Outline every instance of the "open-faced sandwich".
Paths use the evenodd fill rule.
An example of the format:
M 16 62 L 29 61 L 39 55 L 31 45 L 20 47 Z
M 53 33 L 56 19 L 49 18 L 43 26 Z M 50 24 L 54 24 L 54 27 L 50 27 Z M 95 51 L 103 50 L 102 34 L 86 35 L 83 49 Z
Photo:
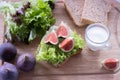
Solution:
M 65 62 L 72 56 L 76 54 L 81 53 L 81 51 L 85 46 L 84 39 L 82 39 L 80 35 L 79 35 L 74 31 L 72 31 L 68 25 L 63 22 L 61 22 L 59 26 L 52 26 L 46 34 L 42 39 L 39 45 L 37 50 L 37 54 L 36 56 L 37 60 L 42 61 L 46 61 L 57 67 L 64 63 Z

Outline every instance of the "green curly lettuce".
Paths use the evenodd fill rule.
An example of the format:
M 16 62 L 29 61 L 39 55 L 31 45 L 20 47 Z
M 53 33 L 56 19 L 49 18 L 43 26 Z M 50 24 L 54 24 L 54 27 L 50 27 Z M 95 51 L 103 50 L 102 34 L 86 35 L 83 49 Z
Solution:
M 9 27 L 8 28 L 8 33 L 11 35 L 6 35 L 8 39 L 11 38 L 11 40 L 15 40 L 16 39 L 20 41 L 27 42 L 29 43 L 30 42 L 36 38 L 41 36 L 42 37 L 49 28 L 49 27 L 55 23 L 55 19 L 52 13 L 52 11 L 50 7 L 50 6 L 47 1 L 41 0 L 29 0 L 30 4 L 30 8 L 27 9 L 24 14 L 23 14 L 19 16 L 22 23 L 20 24 L 19 24 L 14 21 L 13 20 L 13 16 L 11 16 L 17 13 L 15 12 L 21 8 L 21 6 L 25 5 L 26 2 L 28 2 L 28 0 L 24 0 L 26 1 L 18 2 L 14 2 L 14 3 L 12 2 L 0 1 L 0 10 L 3 14 L 5 19 L 5 26 Z
M 49 6 L 47 2 L 46 4 L 43 0 L 36 0 L 36 3 L 31 5 L 31 8 L 28 9 L 23 17 L 23 21 L 27 26 L 27 28 L 28 26 L 30 30 L 30 34 L 28 40 L 30 41 L 37 37 L 37 36 L 44 35 L 47 29 L 48 31 L 49 27 L 55 23 L 55 18 L 54 20 L 53 15 Z
M 82 37 L 80 36 L 75 32 L 74 33 L 72 36 L 74 40 L 74 47 L 72 51 L 68 52 L 64 52 L 57 46 L 59 45 L 54 45 L 46 44 L 43 39 L 40 44 L 40 46 L 39 44 L 36 54 L 37 52 L 36 59 L 39 61 L 46 61 L 52 64 L 57 66 L 58 65 L 68 58 L 72 55 L 76 53 L 79 49 L 83 49 L 85 46 L 85 44 L 84 39 L 80 38 Z

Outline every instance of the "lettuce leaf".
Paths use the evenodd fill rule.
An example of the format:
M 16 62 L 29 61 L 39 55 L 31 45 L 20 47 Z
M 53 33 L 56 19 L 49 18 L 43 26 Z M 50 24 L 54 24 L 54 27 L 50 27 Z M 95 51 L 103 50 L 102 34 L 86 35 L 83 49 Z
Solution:
M 13 41 L 17 39 L 17 40 L 29 43 L 30 42 L 36 38 L 38 37 L 42 37 L 46 32 L 49 28 L 51 26 L 55 23 L 55 19 L 52 13 L 52 11 L 47 1 L 41 0 L 29 0 L 30 2 L 30 8 L 27 9 L 24 14 L 19 16 L 21 20 L 22 23 L 20 25 L 18 24 L 14 21 L 13 22 L 13 17 L 10 15 L 16 14 L 16 11 L 20 9 L 26 2 L 28 2 L 28 0 L 26 1 L 26 0 L 21 2 L 17 2 L 13 3 L 13 2 L 0 1 L 0 10 L 3 14 L 5 19 L 5 26 L 9 27 L 8 28 L 8 31 L 10 35 L 6 34 L 7 36 L 8 41 L 10 36 L 11 37 Z
M 40 61 L 46 61 L 54 65 L 57 65 L 61 63 L 68 58 L 73 54 L 75 54 L 79 49 L 83 49 L 85 46 L 85 44 L 84 39 L 80 38 L 82 37 L 80 36 L 75 32 L 74 33 L 72 36 L 74 39 L 74 47 L 72 51 L 68 52 L 64 52 L 57 46 L 59 45 L 53 45 L 47 44 L 43 41 L 45 40 L 42 40 L 38 47 L 36 54 L 37 54 L 36 57 L 37 60 Z
M 55 18 L 54 20 L 53 15 L 49 6 L 47 2 L 46 4 L 43 0 L 36 0 L 36 3 L 34 4 L 31 3 L 32 5 L 30 9 L 28 9 L 23 17 L 23 21 L 27 26 L 30 30 L 30 34 L 28 39 L 29 41 L 29 42 L 33 40 L 33 39 L 37 37 L 45 34 L 46 30 L 48 30 L 50 26 L 54 24 L 55 22 Z M 31 35 L 33 35 L 35 36 L 31 38 Z

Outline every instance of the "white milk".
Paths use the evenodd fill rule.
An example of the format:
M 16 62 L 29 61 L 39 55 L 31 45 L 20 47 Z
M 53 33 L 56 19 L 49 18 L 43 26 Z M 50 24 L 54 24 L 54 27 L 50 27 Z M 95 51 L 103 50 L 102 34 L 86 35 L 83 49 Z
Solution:
M 86 29 L 85 37 L 87 46 L 92 50 L 94 51 L 99 50 L 105 46 L 108 42 L 109 37 L 110 35 L 109 34 L 109 30 L 105 27 L 104 27 L 97 25 L 93 25 L 95 26 L 91 26 Z

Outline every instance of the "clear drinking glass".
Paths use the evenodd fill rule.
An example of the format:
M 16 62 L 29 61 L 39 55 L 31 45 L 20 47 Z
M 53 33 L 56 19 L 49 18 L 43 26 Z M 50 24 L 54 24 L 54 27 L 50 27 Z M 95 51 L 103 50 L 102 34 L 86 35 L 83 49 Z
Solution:
M 95 51 L 103 49 L 107 49 L 111 47 L 110 43 L 109 42 L 110 36 L 110 32 L 108 28 L 104 25 L 100 23 L 95 23 L 90 25 L 86 28 L 85 33 L 85 38 L 87 46 L 87 47 L 93 51 Z

